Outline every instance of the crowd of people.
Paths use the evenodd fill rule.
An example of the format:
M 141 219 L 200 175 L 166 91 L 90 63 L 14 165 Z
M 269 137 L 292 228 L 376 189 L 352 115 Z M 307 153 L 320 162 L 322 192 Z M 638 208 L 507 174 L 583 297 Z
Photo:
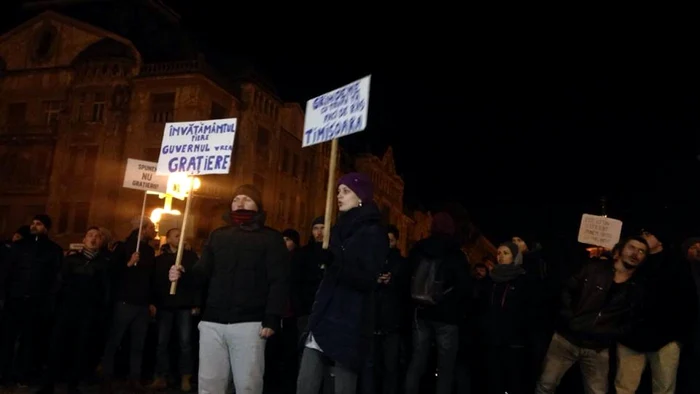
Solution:
M 700 392 L 696 365 L 700 365 L 700 330 L 697 326 L 699 287 L 700 238 L 690 238 L 678 251 L 664 246 L 662 232 L 648 227 L 631 232 L 616 247 L 577 265 L 569 261 L 554 263 L 556 255 L 544 259 L 539 243 L 516 236 L 499 244 L 496 255 L 470 262 L 458 241 L 455 220 L 445 212 L 434 212 L 430 236 L 417 242 L 404 257 L 397 247 L 398 229 L 382 221 L 371 180 L 362 173 L 348 173 L 339 179 L 337 193 L 338 214 L 327 249 L 323 247 L 324 217 L 313 219 L 310 242 L 303 244 L 296 229 L 279 231 L 266 226 L 261 194 L 253 185 L 242 185 L 234 192 L 226 225 L 213 231 L 201 251 L 183 250 L 181 264 L 175 264 L 181 232 L 177 227 L 164 232 L 161 246 L 155 225 L 146 219 L 124 241 L 112 242 L 105 228 L 86 228 L 81 250 L 64 251 L 50 239 L 51 217 L 38 213 L 28 226 L 22 226 L 0 252 L 0 373 L 6 389 L 38 385 L 40 393 L 54 393 L 57 384 L 66 384 L 69 393 L 80 393 L 81 384 L 98 383 L 105 394 L 125 387 L 129 393 L 174 389 L 214 394 L 229 393 L 367 394 L 470 393 L 552 393 L 556 392 L 633 393 L 649 388 L 654 394 Z M 563 376 L 578 362 L 582 384 L 561 383 Z M 648 365 L 650 382 L 642 378 Z M 177 283 L 175 294 L 170 294 L 171 283 Z

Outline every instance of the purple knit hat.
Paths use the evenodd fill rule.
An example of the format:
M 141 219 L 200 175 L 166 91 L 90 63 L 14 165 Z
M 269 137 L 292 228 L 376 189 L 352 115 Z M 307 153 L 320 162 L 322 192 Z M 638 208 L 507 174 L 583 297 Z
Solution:
M 361 201 L 365 201 L 368 202 L 373 200 L 373 185 L 370 178 L 366 175 L 362 173 L 352 172 L 354 173 L 349 173 L 341 177 L 338 182 L 338 186 L 345 185 L 357 195 Z

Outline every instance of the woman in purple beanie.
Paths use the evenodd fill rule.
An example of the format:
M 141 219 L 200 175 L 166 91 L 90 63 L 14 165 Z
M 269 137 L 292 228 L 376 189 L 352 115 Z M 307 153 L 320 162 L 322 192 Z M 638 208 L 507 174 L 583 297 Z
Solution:
M 339 179 L 337 201 L 340 214 L 336 224 L 331 230 L 330 245 L 324 256 L 326 272 L 317 292 L 310 318 L 297 384 L 297 394 L 318 394 L 327 368 L 333 368 L 335 394 L 355 394 L 358 372 L 363 365 L 370 349 L 374 323 L 374 292 L 381 269 L 388 253 L 387 229 L 381 224 L 381 215 L 373 199 L 373 186 L 369 177 L 360 173 L 349 173 Z

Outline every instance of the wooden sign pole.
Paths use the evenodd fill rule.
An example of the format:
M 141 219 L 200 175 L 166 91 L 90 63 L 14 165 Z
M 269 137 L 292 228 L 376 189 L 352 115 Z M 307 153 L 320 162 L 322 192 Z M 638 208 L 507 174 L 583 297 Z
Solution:
M 191 202 L 193 195 L 194 177 L 188 177 L 189 181 L 189 190 L 186 199 L 186 203 L 185 208 L 184 215 L 180 232 L 180 236 L 176 258 L 175 265 L 180 268 L 184 250 L 184 241 L 186 232 L 186 228 L 190 210 Z M 177 281 L 172 281 L 170 289 L 170 295 L 175 295 L 177 287 Z
M 331 218 L 333 214 L 334 202 L 334 198 L 337 193 L 335 185 L 336 166 L 338 150 L 338 139 L 333 139 L 332 141 L 330 159 L 326 201 L 324 221 L 323 244 L 323 249 L 328 249 L 329 245 L 331 225 Z

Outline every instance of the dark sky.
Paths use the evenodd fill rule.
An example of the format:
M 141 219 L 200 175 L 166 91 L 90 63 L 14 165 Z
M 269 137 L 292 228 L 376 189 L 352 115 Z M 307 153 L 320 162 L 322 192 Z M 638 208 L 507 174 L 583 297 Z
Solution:
M 554 31 L 535 38 L 524 32 L 499 36 L 492 32 L 473 36 L 452 31 L 458 28 L 417 29 L 416 25 L 395 26 L 389 31 L 378 29 L 329 31 L 315 24 L 316 34 L 300 27 L 298 36 L 273 23 L 251 29 L 245 22 L 238 41 L 219 40 L 202 25 L 199 33 L 211 46 L 220 46 L 224 52 L 253 56 L 257 67 L 269 75 L 284 99 L 300 102 L 372 73 L 369 128 L 360 135 L 344 138 L 342 144 L 350 149 L 370 148 L 379 155 L 392 144 L 399 172 L 405 177 L 407 202 L 419 201 L 429 208 L 445 198 L 462 201 L 479 227 L 497 243 L 517 231 L 552 241 L 575 239 L 582 212 L 600 214 L 600 197 L 607 196 L 607 214 L 627 222 L 626 230 L 648 221 L 671 225 L 682 234 L 694 231 L 700 215 L 697 205 L 700 189 L 694 186 L 698 176 L 700 87 L 696 61 L 677 39 L 673 45 L 657 37 L 651 41 L 641 36 L 595 41 L 592 37 L 564 38 Z M 201 18 L 187 11 L 182 23 Z
M 522 231 L 551 241 L 575 239 L 582 212 L 600 214 L 600 197 L 607 196 L 608 215 L 624 220 L 628 228 L 648 220 L 667 222 L 684 235 L 699 230 L 695 224 L 700 218 L 699 200 L 700 150 L 700 83 L 694 53 L 680 35 L 668 39 L 657 31 L 650 31 L 648 38 L 634 29 L 607 36 L 599 26 L 562 30 L 562 26 L 531 33 L 535 24 L 473 27 L 465 20 L 449 20 L 449 10 L 442 10 L 440 18 L 388 17 L 377 23 L 365 15 L 320 23 L 325 19 L 270 19 L 263 13 L 233 8 L 228 12 L 210 1 L 167 0 L 182 16 L 182 25 L 191 32 L 209 58 L 224 73 L 245 57 L 272 80 L 283 100 L 302 102 L 371 73 L 369 127 L 359 135 L 342 138 L 342 145 L 353 152 L 368 148 L 377 155 L 393 145 L 397 168 L 406 181 L 406 201 L 434 208 L 443 199 L 462 201 L 477 225 L 495 242 Z M 434 27 L 423 23 L 432 19 Z

